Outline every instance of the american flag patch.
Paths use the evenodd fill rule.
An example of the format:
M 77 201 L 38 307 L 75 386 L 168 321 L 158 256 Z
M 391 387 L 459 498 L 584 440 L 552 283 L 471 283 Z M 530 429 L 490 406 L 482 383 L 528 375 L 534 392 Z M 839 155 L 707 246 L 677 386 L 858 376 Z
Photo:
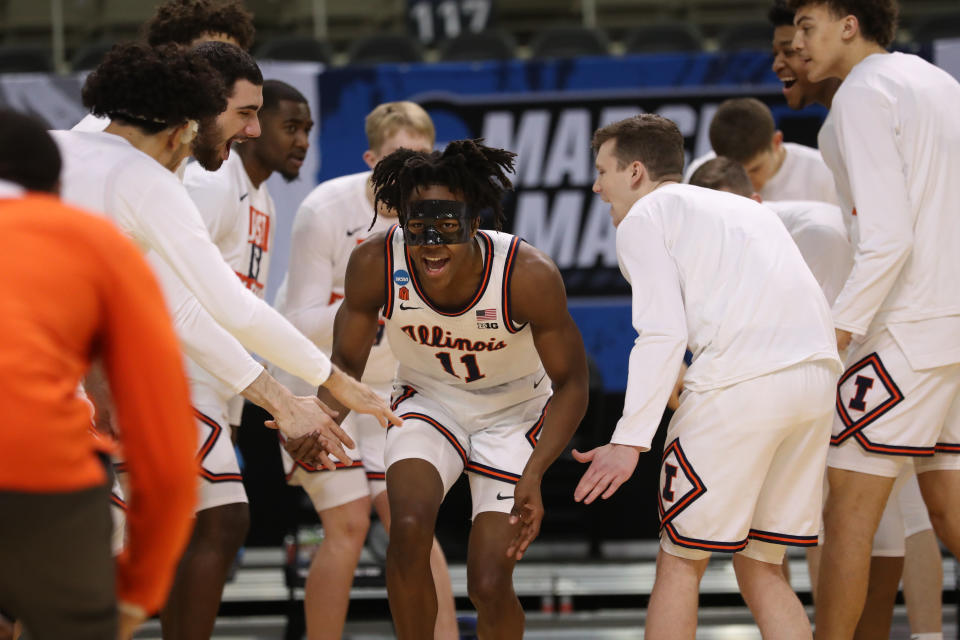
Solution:
M 489 309 L 476 310 L 476 321 L 495 321 L 497 318 L 496 308 L 491 308 Z

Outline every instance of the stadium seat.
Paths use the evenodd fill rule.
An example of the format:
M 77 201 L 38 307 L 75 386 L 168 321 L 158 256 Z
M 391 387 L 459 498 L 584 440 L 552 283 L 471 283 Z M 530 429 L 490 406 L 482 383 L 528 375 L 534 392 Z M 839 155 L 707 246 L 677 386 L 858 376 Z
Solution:
M 358 39 L 351 48 L 349 55 L 350 64 L 367 65 L 386 63 L 421 62 L 423 58 L 423 53 L 419 43 L 409 36 L 401 34 L 381 34 Z
M 499 30 L 488 30 L 479 33 L 467 32 L 443 42 L 440 48 L 440 59 L 444 61 L 506 60 L 515 57 L 516 42 L 511 35 Z
M 723 51 L 743 51 L 750 50 L 769 51 L 772 46 L 772 38 L 773 30 L 769 22 L 765 21 L 747 22 L 734 25 L 727 28 L 718 35 L 718 41 L 719 49 Z
M 138 35 L 143 24 L 154 15 L 157 2 L 153 0 L 102 0 L 102 6 L 98 23 L 101 33 L 120 39 L 132 39 Z
M 258 59 L 267 60 L 302 61 L 319 62 L 329 64 L 331 57 L 331 53 L 328 43 L 309 37 L 278 37 L 265 42 L 256 49 L 255 55 Z
M 918 20 L 913 31 L 913 40 L 922 43 L 931 42 L 938 39 L 955 38 L 960 38 L 960 12 L 932 15 Z
M 554 27 L 540 32 L 535 36 L 531 44 L 531 54 L 533 58 L 566 58 L 582 56 L 603 56 L 609 53 L 609 44 L 606 34 L 601 30 L 578 26 Z
M 692 25 L 681 22 L 665 22 L 636 28 L 629 30 L 624 38 L 624 48 L 626 54 L 643 53 L 672 52 L 695 52 L 703 50 L 703 43 L 701 33 Z
M 108 51 L 113 47 L 115 43 L 111 41 L 101 41 L 84 45 L 78 48 L 71 58 L 70 66 L 72 70 L 76 71 L 85 70 L 92 70 L 98 66 Z
M 0 73 L 35 72 L 53 72 L 53 63 L 51 53 L 48 46 L 25 44 L 20 45 L 14 44 L 0 45 Z

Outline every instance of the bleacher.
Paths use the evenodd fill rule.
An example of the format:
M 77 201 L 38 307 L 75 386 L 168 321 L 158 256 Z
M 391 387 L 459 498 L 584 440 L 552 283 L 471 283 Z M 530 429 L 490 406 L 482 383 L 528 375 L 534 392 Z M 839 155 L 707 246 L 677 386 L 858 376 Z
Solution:
M 253 51 L 262 59 L 312 60 L 336 65 L 448 60 L 615 55 L 670 51 L 767 49 L 770 28 L 765 21 L 770 2 L 761 0 L 492 0 L 482 35 L 472 34 L 468 25 L 459 39 L 441 36 L 443 18 L 424 14 L 437 8 L 427 0 L 421 3 L 399 0 L 245 0 L 254 15 L 258 36 Z M 156 0 L 0 0 L 0 72 L 57 70 L 62 72 L 92 68 L 112 43 L 138 37 L 140 25 L 153 14 Z M 898 42 L 900 46 L 960 35 L 960 12 L 956 0 L 912 0 L 904 3 Z M 425 33 L 417 20 L 433 20 Z

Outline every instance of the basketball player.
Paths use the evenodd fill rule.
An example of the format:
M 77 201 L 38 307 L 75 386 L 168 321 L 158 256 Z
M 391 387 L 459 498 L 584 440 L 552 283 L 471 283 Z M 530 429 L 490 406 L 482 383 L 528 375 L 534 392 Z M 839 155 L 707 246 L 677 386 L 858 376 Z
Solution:
M 713 151 L 693 161 L 686 173 L 687 179 L 706 161 L 718 155 L 728 157 L 741 163 L 747 171 L 754 189 L 766 201 L 801 200 L 838 203 L 832 177 L 818 150 L 791 142 L 783 142 L 783 133 L 776 129 L 772 113 L 765 104 L 754 98 L 737 98 L 723 101 L 711 120 L 709 135 Z
M 869 542 L 905 456 L 913 456 L 920 486 L 936 534 L 956 556 L 960 551 L 960 459 L 957 455 L 960 424 L 960 299 L 954 278 L 960 270 L 960 231 L 953 216 L 960 189 L 949 170 L 960 158 L 960 127 L 952 107 L 960 98 L 960 85 L 948 74 L 915 56 L 885 53 L 895 34 L 898 6 L 894 0 L 878 2 L 796 2 L 794 47 L 813 81 L 834 77 L 842 79 L 819 137 L 819 145 L 834 176 L 843 209 L 855 214 L 858 235 L 852 273 L 833 308 L 838 346 L 845 348 L 855 336 L 840 383 L 832 447 L 828 461 L 831 490 L 825 510 L 826 535 L 819 587 L 823 604 L 817 611 L 817 635 L 826 638 L 850 637 L 863 606 L 869 557 Z
M 187 168 L 184 183 L 225 261 L 256 296 L 263 299 L 276 220 L 274 206 L 265 182 L 275 170 L 291 181 L 296 178 L 309 144 L 308 134 L 313 125 L 306 99 L 290 86 L 276 80 L 263 83 L 263 107 L 260 115 L 262 136 L 236 148 L 219 170 L 211 173 L 195 162 Z M 165 635 L 178 638 L 208 636 L 212 631 L 226 577 L 248 531 L 249 511 L 236 455 L 230 437 L 231 425 L 239 425 L 243 398 L 234 394 L 230 388 L 189 358 L 187 368 L 194 408 L 202 416 L 198 424 L 201 444 L 213 430 L 224 435 L 212 442 L 201 461 L 202 474 L 194 535 L 182 559 L 178 574 L 162 616 Z
M 314 557 L 306 584 L 305 607 L 308 636 L 311 640 L 338 639 L 342 634 L 354 572 L 369 528 L 371 500 L 387 532 L 391 526 L 384 467 L 385 429 L 363 414 L 350 414 L 341 425 L 359 445 L 359 461 L 352 466 L 340 465 L 335 472 L 298 462 L 283 452 L 289 483 L 304 486 L 324 526 L 324 539 Z M 290 266 L 275 305 L 294 325 L 328 353 L 332 347 L 334 317 L 342 302 L 347 263 L 352 249 L 375 233 L 381 233 L 396 223 L 397 213 L 381 206 L 374 224 L 372 170 L 326 181 L 311 192 L 301 205 L 294 224 Z M 371 170 L 381 159 L 399 148 L 431 152 L 436 132 L 427 112 L 413 102 L 392 102 L 379 105 L 366 117 L 365 128 L 370 148 L 362 156 Z M 430 559 L 438 605 L 435 639 L 458 638 L 455 609 L 447 564 L 438 542 L 434 539 Z M 398 364 L 381 329 L 366 364 L 363 381 L 388 399 Z M 297 394 L 311 393 L 311 385 L 284 372 L 275 371 L 276 378 Z
M 787 229 L 821 288 L 829 304 L 833 303 L 846 280 L 852 266 L 852 251 L 840 208 L 825 202 L 807 201 L 766 201 L 756 192 L 743 165 L 732 159 L 721 156 L 704 163 L 694 172 L 689 181 L 691 185 L 732 193 L 756 200 L 775 213 Z
M 679 404 L 668 429 L 660 485 L 661 537 L 657 576 L 650 602 L 646 633 L 653 638 L 695 638 L 698 585 L 712 551 L 734 552 L 734 566 L 742 593 L 764 637 L 810 638 L 810 625 L 803 608 L 780 571 L 785 545 L 815 545 L 820 524 L 820 495 L 838 362 L 826 300 L 783 225 L 759 204 L 731 194 L 682 185 L 683 139 L 674 122 L 646 113 L 599 129 L 593 139 L 598 176 L 593 188 L 611 207 L 621 268 L 632 287 L 634 327 L 639 335 L 631 353 L 624 413 L 609 444 L 574 457 L 591 464 L 575 491 L 575 500 L 588 502 L 611 495 L 633 473 L 640 452 L 649 449 L 687 348 L 693 353 Z
M 61 163 L 56 145 L 40 124 L 19 113 L 0 110 L 0 228 L 9 245 L 0 259 L 5 273 L 10 274 L 3 301 L 2 385 L 4 416 L 0 436 L 0 609 L 20 619 L 33 640 L 130 638 L 139 623 L 163 604 L 178 556 L 189 534 L 196 470 L 189 399 L 177 343 L 158 285 L 136 247 L 108 222 L 61 203 L 56 197 Z M 102 358 L 111 385 L 116 392 L 119 433 L 131 469 L 130 549 L 115 560 L 110 550 L 109 475 L 104 465 L 107 448 L 90 436 L 90 406 L 74 391 L 94 356 Z
M 390 413 L 379 397 L 329 365 L 329 359 L 270 308 L 244 288 L 220 256 L 184 188 L 170 172 L 189 151 L 194 120 L 223 107 L 222 88 L 217 75 L 195 54 L 169 49 L 162 52 L 136 43 L 118 46 L 87 79 L 83 98 L 94 113 L 111 116 L 111 126 L 103 133 L 55 132 L 66 159 L 63 181 L 65 198 L 102 210 L 147 250 L 160 278 L 189 354 L 209 371 L 258 404 L 271 405 L 280 428 L 292 436 L 321 427 L 327 444 L 340 455 L 346 456 L 336 439 L 352 446 L 352 440 L 328 422 L 322 408 L 312 400 L 294 398 L 245 353 L 233 337 L 211 319 L 210 313 L 262 356 L 305 375 L 312 382 L 327 384 L 368 409 L 386 415 Z
M 492 210 L 497 227 L 502 221 L 501 196 L 511 185 L 505 174 L 512 169 L 514 154 L 468 141 L 455 141 L 442 150 L 429 153 L 400 149 L 381 160 L 372 173 L 376 202 L 399 212 L 399 223 L 355 248 L 347 269 L 344 298 L 335 322 L 332 358 L 351 372 L 361 373 L 376 335 L 381 310 L 390 346 L 399 363 L 393 407 L 406 418 L 402 429 L 388 430 L 385 454 L 387 489 L 392 521 L 387 559 L 388 596 L 398 638 L 425 638 L 434 633 L 437 603 L 429 561 L 436 516 L 444 496 L 463 470 L 469 471 L 474 517 L 468 549 L 468 593 L 477 610 L 479 637 L 521 638 L 525 616 L 513 589 L 512 568 L 538 533 L 543 511 L 539 485 L 545 469 L 559 456 L 585 412 L 588 369 L 580 335 L 566 308 L 564 287 L 557 267 L 542 253 L 506 233 L 479 231 L 480 211 Z

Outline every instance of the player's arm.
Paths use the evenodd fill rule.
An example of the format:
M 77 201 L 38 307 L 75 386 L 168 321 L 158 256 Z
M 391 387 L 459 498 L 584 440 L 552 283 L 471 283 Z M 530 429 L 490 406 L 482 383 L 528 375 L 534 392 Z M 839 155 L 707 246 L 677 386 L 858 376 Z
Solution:
M 296 397 L 253 360 L 236 339 L 214 320 L 163 259 L 152 250 L 146 256 L 162 286 L 174 318 L 174 324 L 185 352 L 207 371 L 228 385 L 230 389 L 267 410 L 274 418 L 267 426 L 279 428 L 288 437 L 297 437 L 309 433 L 319 432 L 318 439 L 328 450 L 341 456 L 346 455 L 339 443 L 347 447 L 353 447 L 353 441 L 331 420 L 326 408 L 319 404 L 314 397 Z
M 211 240 L 193 203 L 184 190 L 168 189 L 163 194 L 171 196 L 162 202 L 161 211 L 150 211 L 151 206 L 156 207 L 147 195 L 140 216 L 140 229 L 150 237 L 149 243 L 168 264 L 214 318 L 246 347 L 295 375 L 315 384 L 323 385 L 345 404 L 355 410 L 373 415 L 384 425 L 397 421 L 384 400 L 367 387 L 332 366 L 328 357 L 280 314 L 242 285 Z
M 384 278 L 385 260 L 383 248 L 386 234 L 378 233 L 354 249 L 349 259 L 345 280 L 345 296 L 335 319 L 332 362 L 346 374 L 358 380 L 362 377 L 371 348 L 375 342 L 378 328 L 379 313 L 385 302 L 384 296 L 385 288 Z M 288 441 L 286 450 L 295 458 L 313 464 L 324 459 L 314 438 L 309 437 Z M 318 392 L 318 398 L 338 413 L 337 420 L 341 422 L 350 410 L 322 386 Z
M 631 284 L 632 298 L 632 322 L 637 335 L 629 357 L 627 385 L 622 418 L 618 421 L 610 443 L 584 453 L 574 451 L 575 459 L 591 464 L 574 491 L 575 500 L 590 503 L 598 497 L 608 498 L 633 474 L 640 453 L 649 449 L 682 366 L 687 342 L 686 318 L 680 286 L 680 276 L 674 261 L 666 249 L 662 231 L 645 217 L 626 217 L 617 228 L 617 249 L 622 272 Z
M 586 410 L 588 395 L 588 372 L 584 347 L 580 333 L 568 311 L 564 284 L 556 266 L 544 253 L 522 242 L 518 247 L 509 294 L 512 319 L 520 324 L 529 323 L 537 351 L 546 373 L 552 382 L 554 391 L 537 445 L 527 463 L 514 491 L 514 505 L 510 522 L 521 522 L 517 536 L 508 548 L 507 553 L 520 558 L 538 533 L 543 514 L 540 485 L 544 473 L 562 452 L 579 425 Z
M 854 249 L 853 268 L 833 307 L 834 324 L 838 329 L 858 335 L 865 334 L 873 318 L 892 288 L 913 247 L 913 223 L 901 153 L 897 144 L 894 115 L 888 99 L 877 92 L 866 88 L 851 87 L 844 92 L 842 105 L 834 104 L 841 153 L 848 175 L 859 227 L 859 242 Z
M 332 343 L 334 320 L 342 299 L 332 301 L 335 257 L 338 249 L 342 250 L 336 243 L 345 241 L 341 233 L 337 233 L 331 224 L 332 212 L 325 209 L 302 204 L 296 215 L 292 231 L 289 266 L 287 273 L 284 315 L 306 336 L 321 347 L 327 347 Z

